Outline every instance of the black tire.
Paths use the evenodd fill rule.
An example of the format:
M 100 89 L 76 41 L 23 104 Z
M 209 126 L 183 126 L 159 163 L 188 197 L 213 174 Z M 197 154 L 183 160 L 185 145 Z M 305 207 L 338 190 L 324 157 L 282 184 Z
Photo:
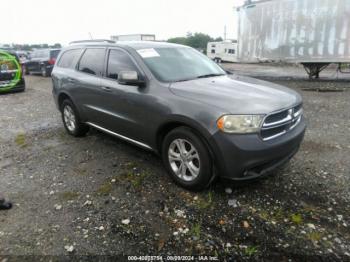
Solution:
M 67 99 L 62 102 L 60 109 L 61 109 L 61 114 L 63 123 L 65 128 L 68 133 L 69 134 L 76 137 L 80 137 L 86 135 L 86 134 L 89 130 L 89 126 L 81 122 L 79 114 L 71 100 Z M 65 108 L 69 108 L 75 120 L 75 125 L 73 129 L 68 122 L 65 118 Z
M 48 75 L 49 75 L 45 66 L 41 66 L 41 75 L 44 77 L 48 77 Z
M 199 191 L 203 190 L 208 187 L 213 180 L 213 165 L 211 157 L 207 147 L 200 137 L 188 127 L 180 127 L 173 130 L 166 135 L 163 141 L 162 146 L 162 150 L 161 152 L 163 163 L 168 172 L 170 176 L 175 182 L 177 184 L 184 188 L 194 191 Z M 170 161 L 169 153 L 173 144 L 177 139 L 181 139 L 189 146 L 193 146 L 199 156 L 197 163 L 199 172 L 197 176 L 192 176 L 192 173 L 187 166 L 185 173 L 190 175 L 188 177 L 193 177 L 193 180 L 189 181 L 185 179 L 180 178 L 175 172 Z M 178 161 L 175 159 L 175 164 L 181 166 L 181 162 L 185 159 Z M 177 169 L 180 170 L 181 168 Z

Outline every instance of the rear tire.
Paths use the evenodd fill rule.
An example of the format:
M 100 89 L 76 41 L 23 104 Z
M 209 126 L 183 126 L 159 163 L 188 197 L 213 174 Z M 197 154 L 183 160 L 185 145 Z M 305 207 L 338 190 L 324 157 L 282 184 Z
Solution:
M 43 66 L 41 68 L 41 75 L 44 77 L 48 77 L 48 73 L 46 68 L 47 67 Z
M 61 110 L 62 120 L 65 128 L 68 133 L 69 134 L 76 137 L 80 137 L 86 135 L 86 134 L 89 130 L 89 126 L 81 122 L 79 114 L 71 100 L 67 99 L 65 100 L 64 100 L 61 106 Z
M 170 176 L 175 182 L 177 184 L 189 190 L 196 191 L 200 191 L 209 186 L 213 179 L 213 166 L 209 151 L 199 136 L 194 133 L 189 127 L 180 127 L 173 130 L 167 134 L 163 141 L 162 148 L 162 160 Z

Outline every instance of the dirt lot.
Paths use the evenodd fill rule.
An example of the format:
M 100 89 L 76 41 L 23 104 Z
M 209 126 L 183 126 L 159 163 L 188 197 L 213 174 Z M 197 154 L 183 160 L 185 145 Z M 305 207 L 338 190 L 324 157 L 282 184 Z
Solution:
M 271 74 L 268 79 L 296 90 L 304 97 L 305 114 L 308 120 L 308 130 L 302 148 L 289 165 L 266 179 L 249 185 L 239 186 L 220 181 L 206 191 L 199 193 L 191 193 L 175 186 L 167 176 L 157 156 L 119 140 L 94 130 L 90 131 L 87 137 L 76 139 L 65 133 L 51 96 L 51 80 L 34 76 L 27 77 L 27 92 L 0 96 L 0 191 L 6 194 L 15 204 L 12 210 L 0 212 L 0 257 L 21 260 L 25 258 L 12 255 L 41 256 L 85 255 L 180 255 L 203 254 L 243 260 L 249 259 L 282 260 L 350 260 L 350 115 L 350 82 L 342 80 L 309 82 L 302 77 L 295 79 L 273 78 Z M 249 74 L 242 66 L 239 71 Z M 226 65 L 231 69 L 236 66 Z

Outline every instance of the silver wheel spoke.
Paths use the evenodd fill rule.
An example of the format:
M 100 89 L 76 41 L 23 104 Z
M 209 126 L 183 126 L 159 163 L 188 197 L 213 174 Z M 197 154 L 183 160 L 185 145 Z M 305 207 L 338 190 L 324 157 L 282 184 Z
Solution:
M 181 180 L 188 181 L 193 181 L 199 175 L 200 171 L 200 158 L 196 148 L 188 141 L 184 139 L 175 139 L 170 145 L 168 151 L 168 158 L 170 166 L 173 171 Z
M 199 168 L 198 168 L 191 162 L 189 163 L 187 163 L 187 168 L 188 168 L 192 175 L 192 176 L 196 176 L 195 177 L 199 174 Z
M 181 177 L 184 179 L 186 175 L 187 167 L 185 163 L 182 163 L 181 166 L 182 167 L 181 172 Z
M 171 149 L 169 151 L 169 159 L 175 161 L 181 161 L 181 159 L 180 154 L 175 152 Z

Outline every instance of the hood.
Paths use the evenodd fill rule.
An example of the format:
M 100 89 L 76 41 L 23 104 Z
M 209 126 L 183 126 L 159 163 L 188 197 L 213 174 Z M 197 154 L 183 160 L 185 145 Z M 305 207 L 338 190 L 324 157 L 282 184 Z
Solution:
M 232 75 L 232 76 L 225 75 L 217 77 L 199 79 L 181 82 L 175 82 L 170 85 L 170 90 L 176 95 L 195 100 L 212 106 L 221 108 L 229 114 L 267 114 L 275 111 L 294 106 L 302 101 L 301 96 L 296 92 L 283 86 L 243 76 Z

